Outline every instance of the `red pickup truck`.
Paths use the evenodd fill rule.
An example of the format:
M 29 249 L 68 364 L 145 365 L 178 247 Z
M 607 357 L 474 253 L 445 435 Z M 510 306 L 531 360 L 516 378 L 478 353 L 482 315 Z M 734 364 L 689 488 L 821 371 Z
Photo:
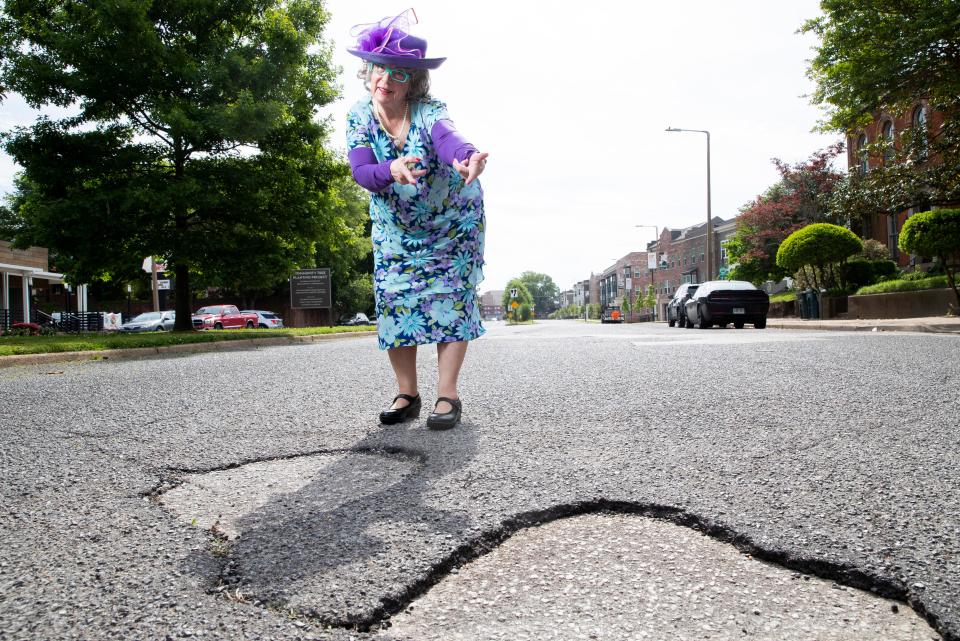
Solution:
M 241 313 L 235 305 L 215 305 L 201 308 L 192 315 L 192 322 L 194 329 L 254 328 L 258 325 L 258 315 L 251 313 Z

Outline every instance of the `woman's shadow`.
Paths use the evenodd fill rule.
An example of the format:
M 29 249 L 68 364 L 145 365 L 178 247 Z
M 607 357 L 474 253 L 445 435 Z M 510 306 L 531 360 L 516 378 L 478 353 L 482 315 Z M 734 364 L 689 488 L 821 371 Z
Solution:
M 468 422 L 444 432 L 428 431 L 421 420 L 379 429 L 345 452 L 327 455 L 335 458 L 301 489 L 275 497 L 260 508 L 238 520 L 239 538 L 230 546 L 223 578 L 230 588 L 252 600 L 316 617 L 328 624 L 365 627 L 405 605 L 420 583 L 429 582 L 430 573 L 463 542 L 463 534 L 472 523 L 466 511 L 446 504 L 443 479 L 464 468 L 476 453 L 476 427 Z

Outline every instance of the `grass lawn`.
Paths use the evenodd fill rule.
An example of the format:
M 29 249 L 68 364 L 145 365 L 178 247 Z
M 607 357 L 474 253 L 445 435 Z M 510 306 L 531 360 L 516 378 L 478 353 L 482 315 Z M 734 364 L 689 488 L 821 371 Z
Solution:
M 192 331 L 184 332 L 149 332 L 134 334 L 108 333 L 44 336 L 0 336 L 0 356 L 57 352 L 103 350 L 146 347 L 155 347 L 168 345 L 287 336 L 303 336 L 364 331 L 371 331 L 376 328 L 372 326 L 293 328 L 266 330 L 255 329 Z
M 888 293 L 945 288 L 949 286 L 946 276 L 932 276 L 934 277 L 914 280 L 891 280 L 860 288 L 855 294 L 859 295 Z
M 792 291 L 786 291 L 770 296 L 770 303 L 790 301 L 796 299 L 796 292 Z

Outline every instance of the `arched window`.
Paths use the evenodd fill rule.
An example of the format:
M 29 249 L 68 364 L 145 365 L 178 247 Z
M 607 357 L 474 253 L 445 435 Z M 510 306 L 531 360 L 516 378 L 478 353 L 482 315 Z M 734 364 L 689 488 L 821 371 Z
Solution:
M 918 141 L 920 153 L 919 152 L 920 159 L 926 158 L 927 142 L 927 122 L 926 111 L 922 105 L 918 105 L 914 110 L 911 116 L 911 123 L 914 135 Z
M 867 145 L 867 138 L 865 134 L 861 134 L 857 139 L 856 148 L 859 170 L 861 174 L 867 173 L 869 168 L 868 161 L 868 156 L 866 147 Z
M 894 155 L 894 129 L 892 120 L 886 120 L 882 127 L 882 135 L 884 144 L 883 159 L 885 164 L 892 162 Z

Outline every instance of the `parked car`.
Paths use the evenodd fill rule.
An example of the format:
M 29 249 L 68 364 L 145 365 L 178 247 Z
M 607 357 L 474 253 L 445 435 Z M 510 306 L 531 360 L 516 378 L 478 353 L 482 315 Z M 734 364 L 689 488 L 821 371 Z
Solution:
M 671 327 L 678 326 L 683 328 L 686 324 L 686 317 L 685 304 L 691 297 L 698 288 L 698 284 L 690 283 L 683 283 L 678 287 L 669 303 L 668 302 L 666 313 L 668 324 Z
M 278 329 L 284 327 L 282 318 L 281 318 L 274 312 L 262 310 L 241 310 L 241 314 L 253 314 L 257 315 L 258 319 L 257 327 L 263 329 Z
M 338 321 L 338 325 L 343 326 L 374 325 L 375 321 L 370 319 L 365 313 L 359 312 L 351 314 L 346 314 L 341 316 Z
M 735 328 L 742 329 L 746 323 L 752 323 L 756 329 L 764 329 L 769 308 L 769 297 L 766 292 L 758 289 L 751 283 L 744 281 L 709 281 L 700 285 L 690 299 L 685 303 L 686 317 L 686 327 L 690 328 L 697 324 L 702 330 L 714 325 L 723 326 L 732 322 Z
M 622 315 L 619 306 L 608 306 L 603 309 L 601 316 L 601 323 L 622 323 Z
M 163 311 L 161 312 L 150 312 L 142 313 L 120 326 L 120 331 L 130 333 L 152 331 L 170 331 L 174 328 L 175 322 L 175 311 Z
M 241 313 L 235 305 L 214 305 L 201 308 L 191 316 L 194 329 L 255 328 L 259 320 L 257 314 Z

